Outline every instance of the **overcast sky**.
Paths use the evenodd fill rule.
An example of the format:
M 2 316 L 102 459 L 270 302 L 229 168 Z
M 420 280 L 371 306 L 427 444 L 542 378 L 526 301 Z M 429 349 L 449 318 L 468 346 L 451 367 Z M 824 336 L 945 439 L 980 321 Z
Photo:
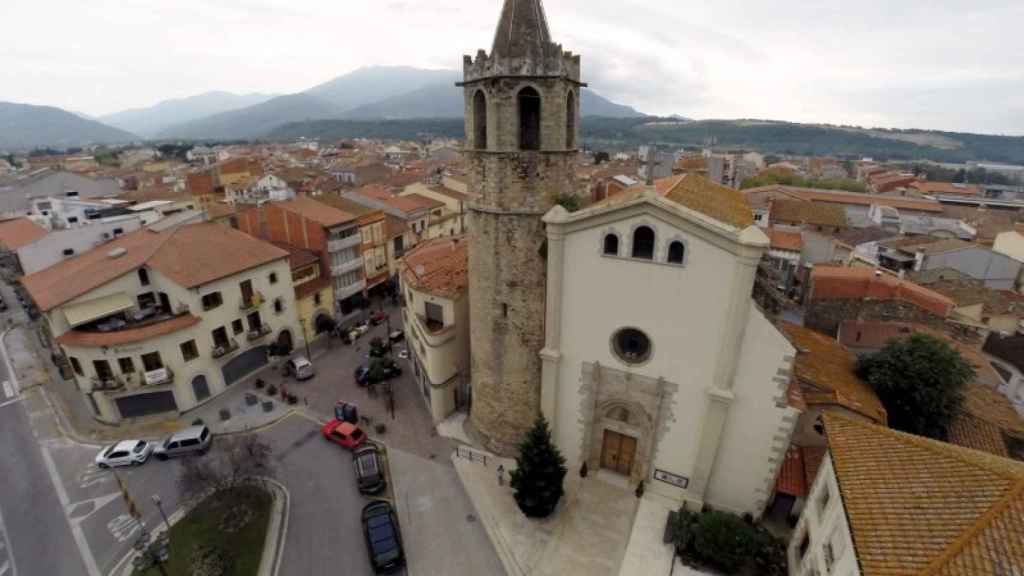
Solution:
M 893 127 L 917 127 L 1024 135 L 1024 2 L 1000 0 L 819 0 L 794 2 L 721 0 L 546 0 L 546 10 L 554 39 L 583 57 L 584 79 L 600 94 L 648 113 L 677 114 L 698 118 L 756 118 Z M 462 56 L 490 46 L 503 0 L 27 0 L 2 0 L 0 11 L 0 100 L 52 105 L 97 115 L 212 90 L 283 93 L 300 91 L 363 65 L 400 64 L 436 68 L 460 68 Z

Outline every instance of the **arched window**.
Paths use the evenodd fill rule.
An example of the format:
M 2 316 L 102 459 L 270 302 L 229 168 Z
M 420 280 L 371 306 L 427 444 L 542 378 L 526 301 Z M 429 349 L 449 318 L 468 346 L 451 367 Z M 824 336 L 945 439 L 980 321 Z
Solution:
M 646 226 L 641 226 L 635 230 L 633 234 L 632 253 L 632 257 L 651 260 L 654 256 L 655 234 L 653 230 Z
M 619 256 L 619 237 L 615 234 L 610 233 L 605 236 L 603 252 L 606 255 Z
M 145 268 L 138 268 L 138 275 L 140 282 L 142 286 L 148 286 L 150 283 L 148 272 Z
M 519 141 L 521 150 L 540 150 L 541 146 L 541 99 L 539 93 L 531 87 L 526 87 L 519 92 L 518 101 L 520 132 Z
M 486 108 L 487 104 L 483 90 L 477 90 L 473 99 L 473 112 L 474 132 L 473 147 L 476 149 L 487 149 L 487 112 Z
M 685 255 L 685 245 L 680 241 L 674 241 L 669 245 L 668 256 L 668 263 L 675 264 L 683 264 Z
M 576 105 L 574 92 L 570 90 L 567 95 L 566 110 L 566 148 L 571 150 L 575 148 L 576 132 Z

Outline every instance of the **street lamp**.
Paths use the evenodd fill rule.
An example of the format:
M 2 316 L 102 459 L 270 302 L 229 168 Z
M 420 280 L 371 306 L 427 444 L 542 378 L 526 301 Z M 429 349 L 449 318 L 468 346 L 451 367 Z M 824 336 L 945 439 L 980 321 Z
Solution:
M 132 563 L 135 568 L 140 571 L 146 570 L 155 565 L 162 576 L 169 576 L 164 565 L 169 559 L 169 553 L 170 539 L 168 531 L 161 533 L 151 545 L 151 535 L 144 525 L 141 532 L 133 547 L 138 554 L 133 558 Z
M 167 532 L 169 533 L 171 528 L 168 518 L 162 506 L 162 500 L 158 494 L 154 494 L 152 497 L 152 500 L 158 509 L 164 521 Z

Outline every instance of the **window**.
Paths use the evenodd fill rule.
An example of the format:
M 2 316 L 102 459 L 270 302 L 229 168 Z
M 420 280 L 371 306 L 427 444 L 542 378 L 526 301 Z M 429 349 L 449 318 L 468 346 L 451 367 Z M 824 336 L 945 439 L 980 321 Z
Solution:
M 113 374 L 109 362 L 105 360 L 95 360 L 93 363 L 96 374 L 99 379 L 105 381 L 113 379 Z
M 322 296 L 321 292 L 316 292 L 314 295 L 314 303 L 317 307 L 318 306 L 322 304 Z
M 673 241 L 669 247 L 667 262 L 673 264 L 683 264 L 685 255 L 685 247 L 682 241 Z
M 254 332 L 262 330 L 262 320 L 258 311 L 248 314 L 247 319 L 249 330 Z
M 198 348 L 194 339 L 181 344 L 180 347 L 184 361 L 188 362 L 195 359 L 199 356 Z
M 148 271 L 144 268 L 140 268 L 138 271 L 138 275 L 140 282 L 142 286 L 147 286 L 151 283 L 148 275 Z
M 232 330 L 235 335 L 241 334 L 244 331 L 242 319 L 237 319 L 232 322 Z
M 141 358 L 145 372 L 149 372 L 163 368 L 163 364 L 159 352 L 152 352 L 141 356 Z
M 576 113 L 575 94 L 571 89 L 568 93 L 566 101 L 566 148 L 570 150 L 575 148 L 576 130 Z
M 517 98 L 519 113 L 519 136 L 520 150 L 540 150 L 541 146 L 541 98 L 538 92 L 531 87 L 526 87 L 520 91 Z
M 276 272 L 271 272 L 269 275 L 269 283 L 273 285 L 277 283 L 278 279 Z
M 284 304 L 282 298 L 277 298 L 274 302 L 274 311 L 279 314 L 284 311 Z
M 69 256 L 73 256 L 75 252 L 74 249 L 68 248 L 62 251 L 63 256 L 67 257 Z
M 474 131 L 474 140 L 473 147 L 476 149 L 487 149 L 487 121 L 486 98 L 483 90 L 479 90 L 474 94 L 473 107 Z
M 628 364 L 638 364 L 644 362 L 650 358 L 651 352 L 651 342 L 647 335 L 643 332 L 634 328 L 624 328 L 615 333 L 613 337 L 613 349 L 617 356 L 624 362 Z
M 831 495 L 829 486 L 826 482 L 818 498 L 818 509 L 819 519 L 823 519 L 828 509 Z
M 223 327 L 218 327 L 210 333 L 215 347 L 228 349 L 229 345 L 229 341 L 226 329 Z
M 402 236 L 396 236 L 393 240 L 394 257 L 401 257 L 404 253 L 404 239 Z
M 825 569 L 826 573 L 830 573 L 833 567 L 835 560 L 832 544 L 830 541 L 824 543 L 823 548 L 823 553 L 825 561 Z
M 426 323 L 428 330 L 435 331 L 442 329 L 444 325 L 444 320 L 443 307 L 434 303 L 426 302 L 425 307 Z
M 152 306 L 156 306 L 157 300 L 156 296 L 153 292 L 149 292 L 138 295 L 137 299 L 140 309 L 144 309 Z
M 203 296 L 202 301 L 203 309 L 206 311 L 214 309 L 222 305 L 223 302 L 221 292 L 213 292 Z
M 605 255 L 618 256 L 619 254 L 619 239 L 617 235 L 612 233 L 605 235 L 604 242 L 603 252 Z
M 119 367 L 122 374 L 133 374 L 135 370 L 134 364 L 132 358 L 128 357 L 125 357 L 118 360 Z
M 653 230 L 647 226 L 641 226 L 634 231 L 632 249 L 632 257 L 651 260 L 654 256 L 655 234 Z
M 114 228 L 113 231 L 113 235 L 116 236 L 123 234 L 124 232 L 123 228 Z
M 502 315 L 504 318 L 508 318 L 508 315 L 509 307 L 507 303 L 503 303 L 502 306 Z
M 78 359 L 74 357 L 69 357 L 70 364 L 75 374 L 82 376 L 84 375 L 82 367 Z

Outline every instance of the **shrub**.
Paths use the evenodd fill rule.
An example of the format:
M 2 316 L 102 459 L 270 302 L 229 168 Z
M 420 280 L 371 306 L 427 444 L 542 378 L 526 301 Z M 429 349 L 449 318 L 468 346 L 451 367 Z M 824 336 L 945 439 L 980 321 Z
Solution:
M 272 396 L 276 395 L 278 390 L 277 387 L 272 384 L 267 387 L 266 391 L 268 395 Z
M 703 515 L 698 520 L 694 537 L 694 551 L 699 560 L 711 566 L 730 573 L 738 572 L 746 563 L 754 547 L 754 530 L 740 518 L 727 513 L 714 511 Z

